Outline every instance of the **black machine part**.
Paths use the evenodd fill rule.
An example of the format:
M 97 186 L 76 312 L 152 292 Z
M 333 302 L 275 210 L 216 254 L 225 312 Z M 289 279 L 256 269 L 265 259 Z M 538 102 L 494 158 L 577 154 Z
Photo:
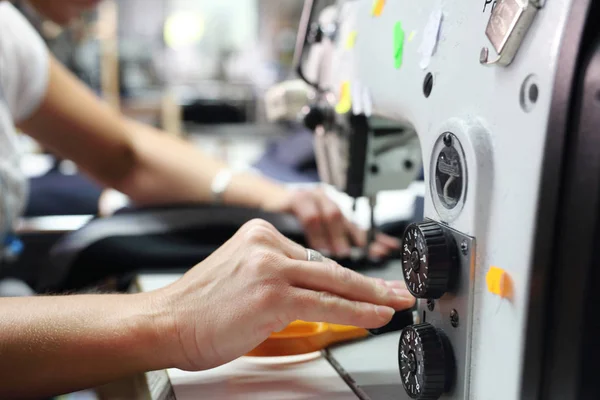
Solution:
M 409 397 L 419 400 L 437 400 L 452 387 L 454 376 L 454 364 L 452 350 L 450 344 L 442 331 L 427 323 L 423 323 L 405 328 L 401 333 L 398 351 L 398 362 L 403 386 Z
M 403 237 L 402 270 L 408 290 L 417 298 L 438 299 L 451 289 L 457 271 L 456 245 L 451 237 L 447 235 L 438 223 L 430 221 L 421 223 L 411 224 L 407 229 Z
M 541 188 L 538 221 L 538 238 L 531 280 L 529 313 L 522 393 L 522 399 L 567 400 L 600 399 L 600 381 L 597 377 L 597 366 L 600 355 L 600 309 L 597 305 L 596 298 L 600 284 L 600 148 L 600 27 L 600 2 L 581 0 L 573 2 L 560 54 L 549 126 L 544 173 L 547 178 Z

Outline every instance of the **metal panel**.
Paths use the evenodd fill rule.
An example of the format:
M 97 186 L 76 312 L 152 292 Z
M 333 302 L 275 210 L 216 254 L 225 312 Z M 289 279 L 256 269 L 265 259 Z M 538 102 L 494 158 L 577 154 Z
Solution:
M 540 197 L 540 188 L 546 179 L 544 162 L 547 134 L 559 54 L 566 32 L 566 23 L 574 0 L 556 0 L 547 2 L 537 14 L 513 61 L 508 67 L 480 65 L 480 49 L 490 44 L 485 33 L 492 7 L 485 7 L 486 1 L 474 2 L 459 0 L 423 0 L 418 2 L 388 1 L 380 17 L 371 15 L 372 1 L 355 0 L 345 3 L 355 17 L 346 22 L 342 20 L 339 32 L 357 31 L 356 44 L 349 55 L 341 35 L 333 61 L 340 60 L 324 85 L 336 94 L 341 82 L 348 79 L 368 88 L 371 94 L 374 115 L 412 126 L 419 136 L 425 169 L 425 182 L 429 181 L 432 150 L 436 139 L 446 131 L 453 132 L 462 144 L 468 169 L 468 192 L 463 209 L 452 221 L 445 221 L 451 228 L 477 238 L 477 253 L 472 281 L 474 286 L 470 373 L 470 399 L 512 400 L 519 397 L 524 370 L 525 334 L 527 326 L 534 251 L 538 229 L 538 208 L 548 199 Z M 499 266 L 509 275 L 513 284 L 513 298 L 504 301 L 487 290 L 485 278 L 490 266 Z M 405 34 L 402 66 L 397 69 L 394 61 L 394 29 L 400 24 Z M 375 341 L 364 345 L 363 353 L 379 351 L 373 358 L 388 359 L 393 349 L 375 349 Z M 429 190 L 425 198 L 425 216 L 434 220 L 445 220 L 436 213 Z M 429 96 L 424 95 L 424 80 L 429 72 L 433 78 L 433 87 Z M 440 12 L 443 16 L 439 31 L 426 29 Z M 424 53 L 422 44 L 432 39 L 435 44 L 431 58 Z M 531 92 L 535 101 L 525 102 Z
M 449 228 L 442 226 L 445 230 L 454 240 L 459 249 L 459 266 L 457 286 L 452 293 L 448 293 L 434 303 L 433 312 L 427 308 L 427 300 L 419 299 L 419 307 L 422 322 L 427 322 L 442 330 L 447 336 L 452 346 L 455 362 L 456 374 L 454 378 L 455 384 L 451 392 L 441 398 L 469 399 L 469 366 L 470 354 L 471 310 L 470 300 L 473 290 L 473 282 L 471 278 L 474 272 L 475 262 L 475 239 L 471 238 Z M 454 328 L 450 318 L 452 311 L 456 311 L 458 318 L 458 326 Z
M 469 351 L 469 338 L 471 322 L 470 298 L 473 288 L 471 277 L 474 269 L 476 244 L 474 239 L 441 225 L 460 247 L 466 250 L 459 253 L 459 275 L 454 293 L 445 295 L 436 302 L 433 313 L 427 307 L 427 299 L 419 300 L 418 309 L 419 322 L 428 322 L 444 331 L 451 343 L 456 361 L 456 384 L 447 398 L 466 399 L 469 391 L 468 367 Z M 352 344 L 335 347 L 329 351 L 329 359 L 358 395 L 363 398 L 375 400 L 393 400 L 408 399 L 401 382 L 398 365 L 398 355 L 399 333 L 395 332 Z M 389 279 L 402 279 L 401 263 L 395 263 L 384 270 L 370 271 L 369 275 Z M 460 317 L 458 327 L 453 327 L 450 321 L 450 312 L 455 309 Z

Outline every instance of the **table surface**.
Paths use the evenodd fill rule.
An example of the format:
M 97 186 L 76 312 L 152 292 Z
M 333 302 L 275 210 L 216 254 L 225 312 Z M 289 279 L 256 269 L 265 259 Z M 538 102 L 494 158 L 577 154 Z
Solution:
M 176 400 L 197 399 L 200 394 L 203 400 L 222 399 L 300 400 L 301 399 L 356 400 L 357 396 L 320 352 L 301 356 L 290 357 L 262 358 L 242 357 L 230 363 L 208 371 L 196 372 L 189 372 L 173 369 L 167 371 Z M 179 278 L 179 274 L 143 275 L 138 277 L 138 287 L 144 291 L 151 291 L 167 285 Z

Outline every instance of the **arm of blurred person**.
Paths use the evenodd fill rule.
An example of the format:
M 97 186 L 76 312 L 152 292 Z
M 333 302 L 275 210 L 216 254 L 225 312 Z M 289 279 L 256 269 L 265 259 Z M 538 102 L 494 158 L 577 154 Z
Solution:
M 402 282 L 388 282 L 363 276 L 326 259 L 322 262 L 306 261 L 305 249 L 281 235 L 273 226 L 263 221 L 254 220 L 246 224 L 226 243 L 208 258 L 171 285 L 153 292 L 134 294 L 57 296 L 0 299 L 0 398 L 41 398 L 93 387 L 142 372 L 172 368 L 196 371 L 214 368 L 246 354 L 268 338 L 272 332 L 281 330 L 294 320 L 323 321 L 375 329 L 389 322 L 395 310 L 403 310 L 412 307 L 415 301 Z
M 54 58 L 50 57 L 48 89 L 41 105 L 29 119 L 19 125 L 23 130 L 55 153 L 73 161 L 84 171 L 100 183 L 125 193 L 138 205 L 212 201 L 211 185 L 216 175 L 228 166 L 221 161 L 211 157 L 184 141 L 166 134 L 152 127 L 126 118 L 101 101 Z M 349 256 L 351 245 L 365 246 L 366 234 L 345 218 L 337 205 L 321 190 L 293 191 L 273 181 L 252 173 L 240 173 L 234 175 L 223 195 L 223 203 L 258 208 L 268 211 L 293 213 L 304 226 L 309 244 L 320 251 L 340 256 Z M 400 246 L 397 240 L 380 234 L 371 248 L 371 256 L 382 257 Z

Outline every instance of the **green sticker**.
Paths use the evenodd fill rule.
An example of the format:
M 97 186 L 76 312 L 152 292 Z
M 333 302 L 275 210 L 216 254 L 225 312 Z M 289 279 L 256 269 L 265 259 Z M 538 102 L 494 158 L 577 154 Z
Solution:
M 405 39 L 405 33 L 403 29 L 400 20 L 395 24 L 394 31 L 394 52 L 395 68 L 398 69 L 402 66 L 403 58 L 404 43 Z

